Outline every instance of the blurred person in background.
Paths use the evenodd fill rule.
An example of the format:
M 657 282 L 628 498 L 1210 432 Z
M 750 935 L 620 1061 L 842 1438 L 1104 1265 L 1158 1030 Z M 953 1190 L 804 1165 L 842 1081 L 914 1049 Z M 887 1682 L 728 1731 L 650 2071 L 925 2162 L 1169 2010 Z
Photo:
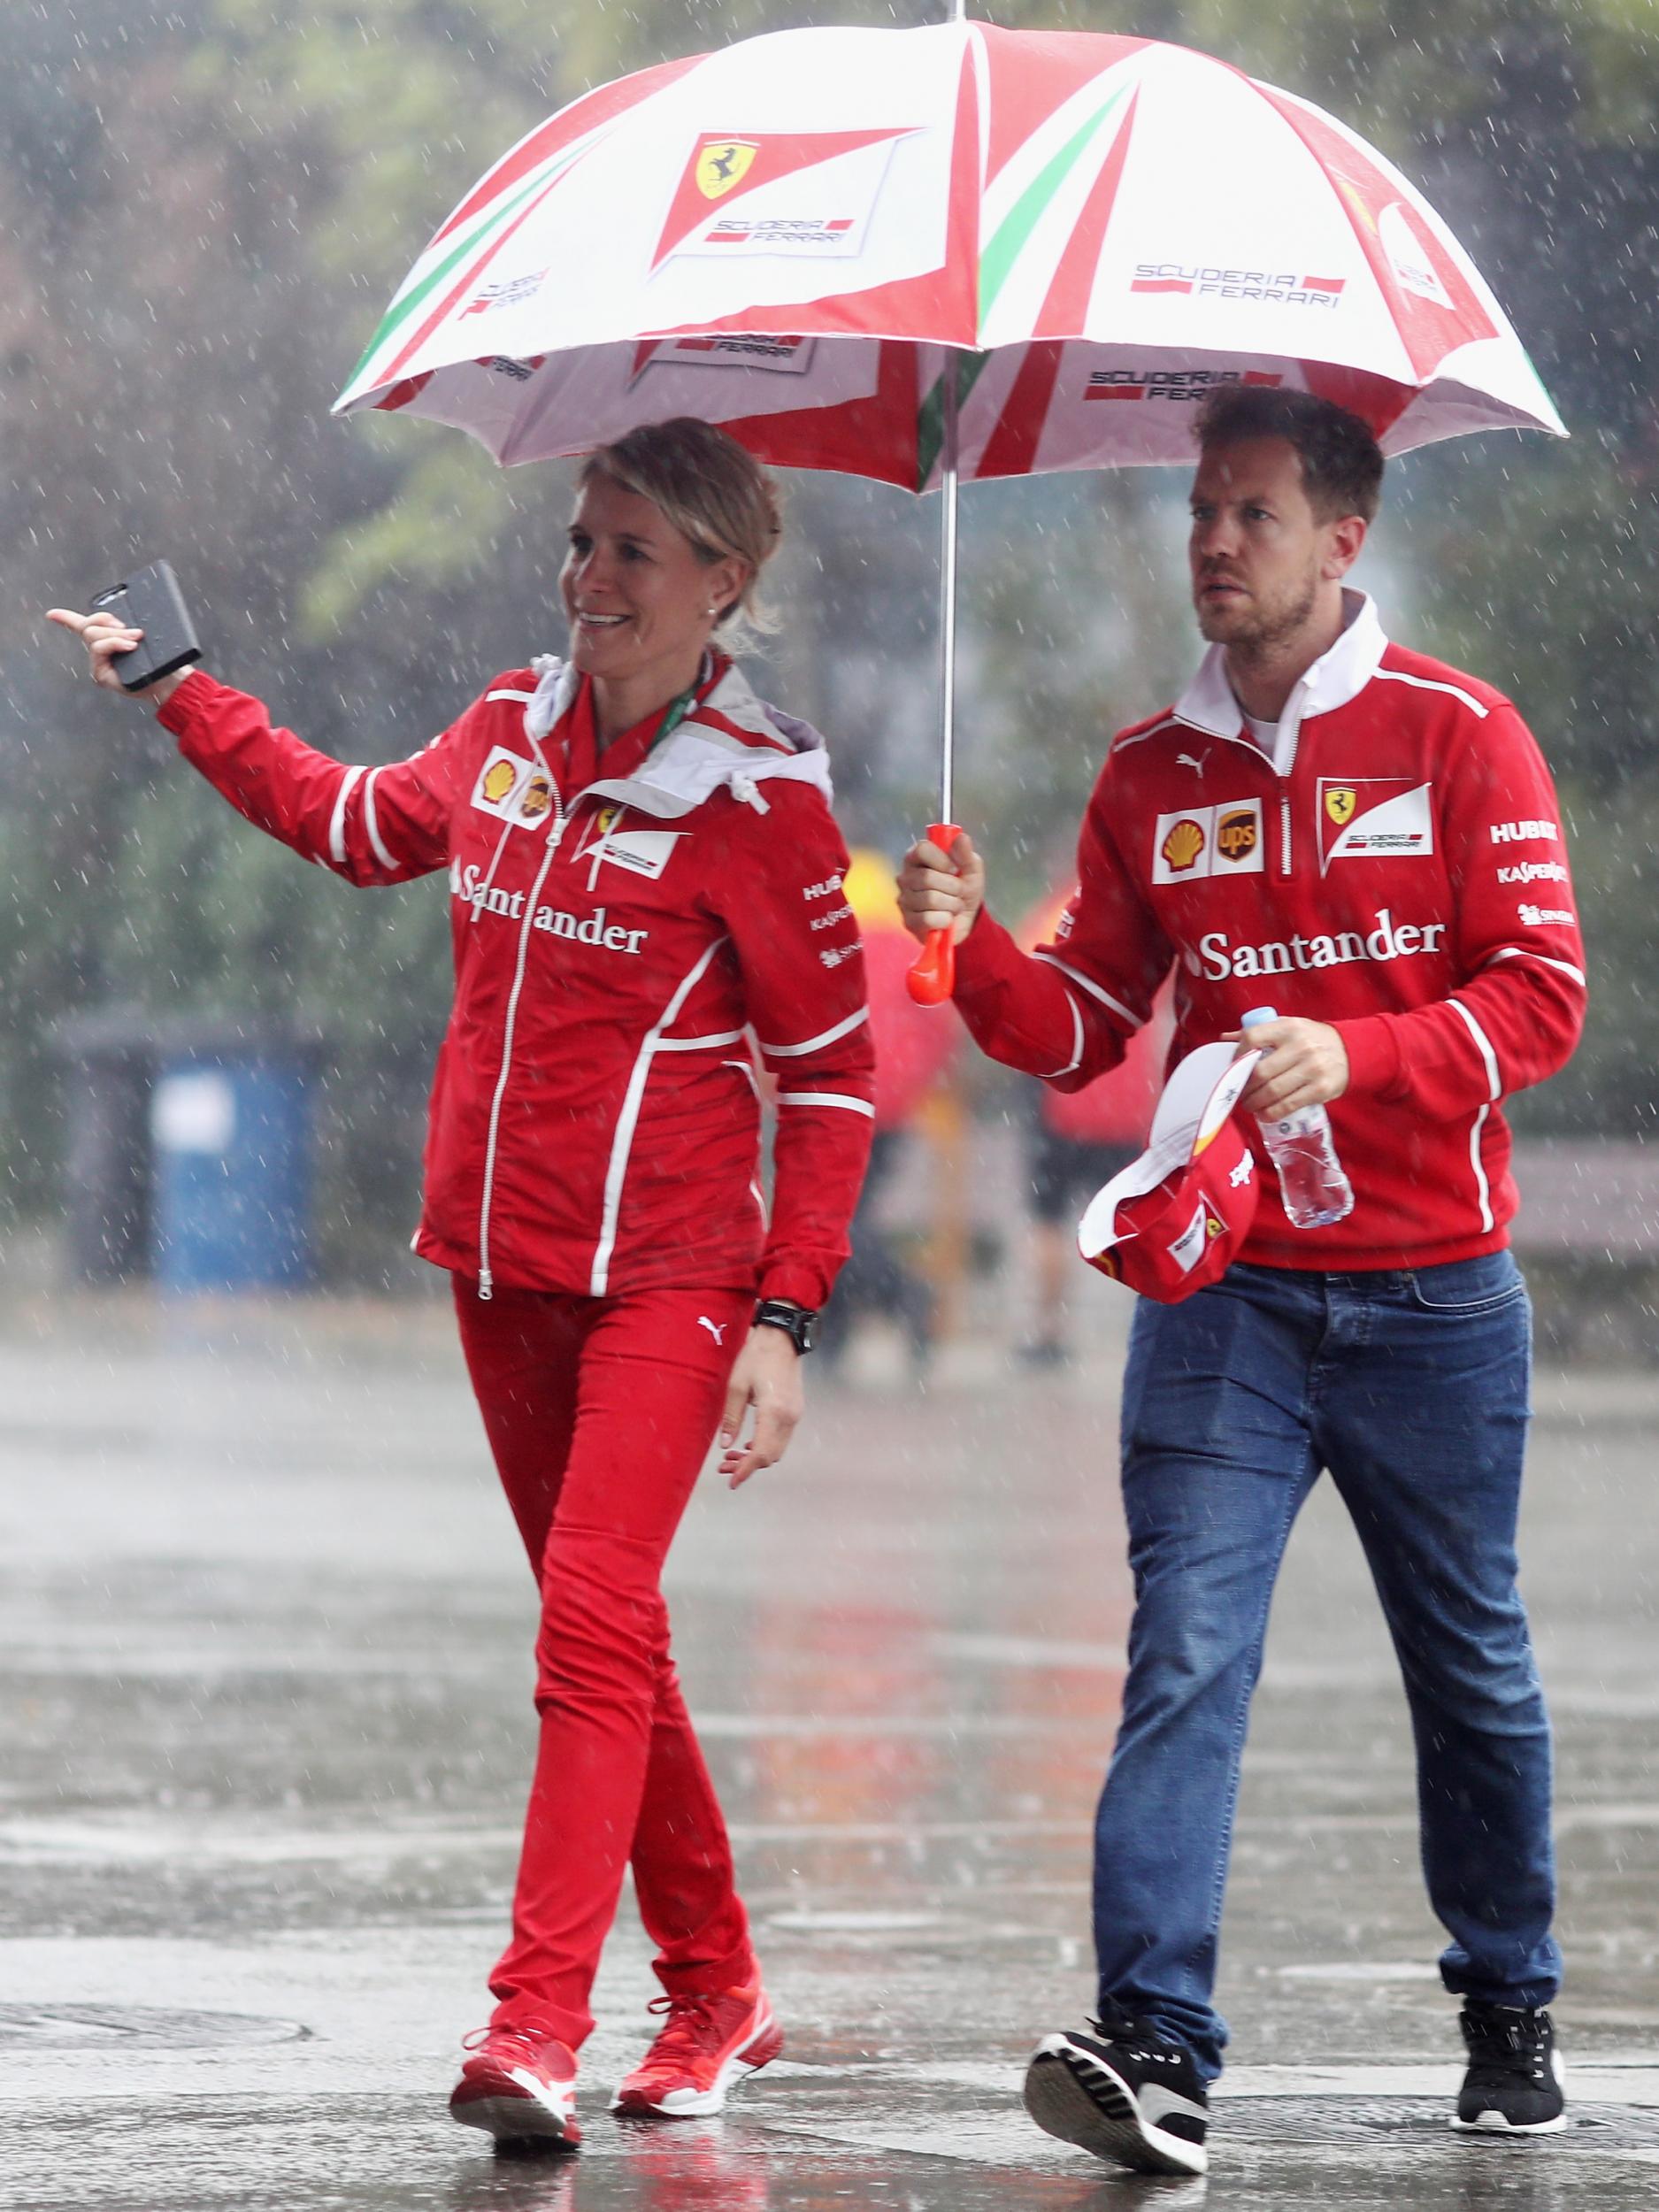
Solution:
M 1507 1229 L 1517 1204 L 1503 1099 L 1562 1068 L 1578 1041 L 1587 987 L 1560 810 L 1548 766 L 1516 706 L 1489 684 L 1389 641 L 1371 599 L 1345 585 L 1379 504 L 1384 457 L 1368 425 L 1330 402 L 1295 389 L 1222 385 L 1202 404 L 1188 545 L 1192 601 L 1210 652 L 1178 703 L 1113 739 L 1082 826 L 1077 892 L 1062 940 L 1027 956 L 985 907 L 985 870 L 970 841 L 914 847 L 900 873 L 911 931 L 955 929 L 956 1007 L 991 1056 L 1073 1091 L 1118 1063 L 1168 976 L 1176 978 L 1177 1056 L 1214 1041 L 1246 1048 L 1243 1017 L 1272 1001 L 1243 1105 L 1270 1124 L 1325 1105 L 1350 1202 L 1298 1228 L 1268 1174 L 1240 1258 L 1192 1295 L 1137 1304 L 1123 1390 L 1121 1478 L 1136 1596 L 1120 1724 L 1097 1817 L 1094 1879 L 1099 2016 L 1041 2039 L 1026 2074 L 1027 2108 L 1047 2131 L 1132 2170 L 1204 2171 L 1209 2097 L 1228 2036 L 1212 1998 L 1243 1744 L 1278 1571 L 1298 1510 L 1327 1468 L 1359 1534 L 1400 1662 L 1416 1740 L 1422 1862 L 1468 2059 L 1451 2125 L 1484 2135 L 1558 2133 L 1567 2124 L 1551 2002 L 1558 1987 L 1550 1731 L 1517 1574 L 1517 1532 L 1529 1407 L 1531 1312 Z
M 910 996 L 905 979 L 915 953 L 898 912 L 896 872 L 885 855 L 870 847 L 855 848 L 842 888 L 862 932 L 871 1029 L 876 1052 L 875 1117 L 869 1167 L 850 1230 L 851 1254 L 823 1317 L 819 1332 L 819 1352 L 832 1372 L 840 1368 L 861 1319 L 872 1316 L 897 1323 L 916 1375 L 923 1373 L 934 1340 L 936 1294 L 933 1282 L 912 1267 L 880 1217 L 881 1202 L 918 1128 L 922 1109 L 946 1074 L 961 1042 L 961 1024 L 950 1010 L 919 1008 Z
M 628 1867 L 657 1956 L 664 2027 L 611 2102 L 621 2114 L 676 2117 L 718 2111 L 729 2087 L 781 2048 L 736 1887 L 729 1839 L 674 1671 L 660 1573 L 716 1428 L 733 1487 L 780 1458 L 803 1408 L 799 1364 L 841 1260 L 872 1134 L 872 1062 L 857 924 L 841 891 L 848 856 L 832 816 L 826 748 L 814 730 L 760 702 L 717 638 L 746 614 L 780 528 L 772 480 L 726 434 L 687 419 L 635 430 L 582 465 L 560 582 L 571 655 L 497 675 L 457 720 L 410 759 L 372 769 L 341 764 L 274 726 L 262 703 L 194 667 L 146 694 L 186 757 L 254 826 L 356 885 L 395 884 L 447 870 L 456 966 L 455 1001 L 433 1088 L 418 1253 L 451 1272 L 462 1344 L 494 1456 L 541 1591 L 535 1695 L 541 1729 L 508 1947 L 490 1978 L 495 2008 L 469 2046 L 450 2110 L 499 2139 L 576 2143 L 576 2054 L 591 2029 L 590 1987 Z M 119 657 L 136 639 L 111 615 L 51 611 L 85 641 L 96 683 L 118 691 Z M 778 1085 L 771 1226 L 758 1182 L 760 1112 L 747 1031 Z
M 1079 1091 L 1066 1094 L 1044 1084 L 1029 1085 L 1022 1096 L 1033 1301 L 1032 1333 L 1018 1351 L 1023 1363 L 1039 1369 L 1063 1366 L 1072 1358 L 1066 1286 L 1077 1279 L 1077 1224 L 1092 1196 L 1140 1154 L 1144 1146 L 1160 1088 L 1173 1023 L 1168 990 L 1161 994 L 1146 1025 L 1128 1040 L 1121 1064 Z M 1039 902 L 1015 931 L 1016 941 L 1027 952 L 1064 939 L 1073 888 L 1070 887 Z

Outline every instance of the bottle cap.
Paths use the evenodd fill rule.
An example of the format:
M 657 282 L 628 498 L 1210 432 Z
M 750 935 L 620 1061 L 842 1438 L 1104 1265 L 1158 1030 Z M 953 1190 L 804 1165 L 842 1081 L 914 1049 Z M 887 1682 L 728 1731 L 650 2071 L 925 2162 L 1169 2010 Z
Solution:
M 1240 1019 L 1240 1026 L 1247 1029 L 1256 1024 L 1279 1019 L 1277 1010 L 1270 1006 L 1257 1008 L 1245 1013 Z

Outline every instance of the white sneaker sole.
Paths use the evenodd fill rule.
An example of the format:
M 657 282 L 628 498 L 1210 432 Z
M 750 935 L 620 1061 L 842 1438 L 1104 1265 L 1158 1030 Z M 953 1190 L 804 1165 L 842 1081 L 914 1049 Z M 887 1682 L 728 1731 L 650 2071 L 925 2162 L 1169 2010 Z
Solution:
M 774 2020 L 769 2012 L 741 2050 L 723 2063 L 711 2086 L 706 2091 L 669 2091 L 659 2101 L 631 2101 L 625 2102 L 620 2088 L 613 2096 L 610 2107 L 611 2113 L 626 2117 L 676 2119 L 710 2116 L 723 2109 L 728 2093 L 746 2078 L 770 2062 L 770 2057 L 752 2063 L 745 2055 L 774 2032 Z
M 1570 2122 L 1564 2113 L 1550 2120 L 1531 2124 L 1514 2124 L 1494 2112 L 1486 2112 L 1472 2122 L 1455 2116 L 1450 2118 L 1449 2126 L 1455 2131 L 1485 2136 L 1500 2139 L 1549 2135 L 1565 2131 Z
M 520 2077 L 512 2070 L 508 2078 L 521 2080 L 524 2094 L 450 2099 L 450 2116 L 458 2124 L 480 2129 L 499 2141 L 563 2142 L 574 2148 L 581 2138 L 574 2118 L 573 2101 L 554 2103 L 531 2076 Z
M 1075 2047 L 1063 2032 L 1045 2037 L 1032 2057 L 1025 2079 L 1024 2101 L 1032 2119 L 1046 2132 L 1101 2159 L 1140 2172 L 1197 2176 L 1208 2171 L 1208 2150 L 1145 2121 L 1127 2085 L 1112 2070 Z

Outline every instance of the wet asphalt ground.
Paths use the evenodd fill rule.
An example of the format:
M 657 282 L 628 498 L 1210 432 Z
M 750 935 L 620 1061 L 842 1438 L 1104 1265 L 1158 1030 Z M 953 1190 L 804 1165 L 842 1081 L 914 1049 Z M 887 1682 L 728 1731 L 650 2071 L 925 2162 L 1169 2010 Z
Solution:
M 1018 1370 L 984 1317 L 918 1391 L 879 1335 L 856 1346 L 849 1378 L 820 1387 L 790 1462 L 737 1495 L 705 1482 L 670 1566 L 681 1666 L 726 1803 L 787 2053 L 714 2121 L 644 2130 L 611 2122 L 603 2101 L 649 2033 L 648 1949 L 626 1899 L 601 1980 L 580 2157 L 505 2162 L 445 2116 L 460 2036 L 486 2015 L 485 1973 L 501 1942 L 531 1747 L 532 1594 L 440 1305 L 196 1307 L 14 1298 L 0 1310 L 0 2207 L 30 2212 L 295 2208 L 372 2212 L 792 2212 L 1172 2206 L 1531 2212 L 1659 2201 L 1659 1516 L 1654 1513 L 1659 1379 L 1639 1374 L 1541 1373 L 1525 1537 L 1526 1585 L 1558 1731 L 1566 1990 L 1557 2011 L 1572 2071 L 1575 2126 L 1549 2142 L 1469 2142 L 1444 2124 L 1458 2073 L 1455 2027 L 1417 1873 L 1406 1717 L 1356 1545 L 1326 1486 L 1294 1540 L 1255 1716 L 1227 1920 L 1222 2002 L 1234 2030 L 1207 2183 L 1138 2181 L 1039 2135 L 1018 2101 L 1023 2057 L 1036 2031 L 1079 2017 L 1088 2000 L 1087 1831 L 1119 1694 L 1128 1593 L 1111 1448 L 1124 1297 L 1089 1283 L 1083 1361 L 1058 1375 Z

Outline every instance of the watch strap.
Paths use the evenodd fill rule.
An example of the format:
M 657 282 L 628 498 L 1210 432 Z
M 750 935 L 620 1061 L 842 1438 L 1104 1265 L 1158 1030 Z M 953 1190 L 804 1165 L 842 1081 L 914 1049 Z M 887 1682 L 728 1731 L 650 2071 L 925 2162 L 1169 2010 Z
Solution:
M 818 1317 L 817 1311 L 786 1300 L 764 1299 L 758 1302 L 754 1318 L 756 1325 L 776 1327 L 789 1335 L 799 1354 L 805 1355 L 812 1350 Z

